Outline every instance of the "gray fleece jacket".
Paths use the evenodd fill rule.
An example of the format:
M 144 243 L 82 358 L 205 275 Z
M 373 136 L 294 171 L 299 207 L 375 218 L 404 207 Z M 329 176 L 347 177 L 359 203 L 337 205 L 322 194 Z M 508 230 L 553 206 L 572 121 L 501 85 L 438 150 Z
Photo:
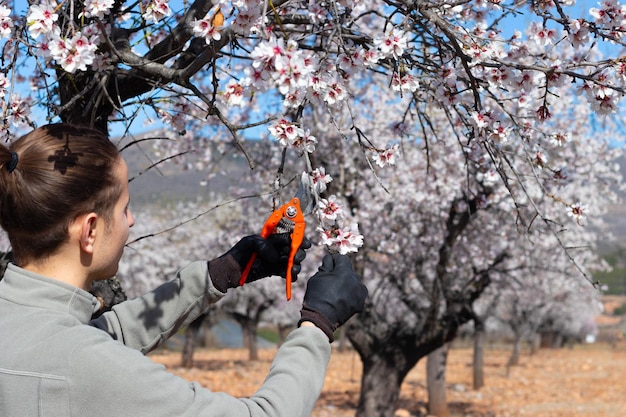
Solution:
M 328 339 L 322 331 L 314 327 L 303 327 L 293 331 L 277 353 L 265 382 L 252 397 L 239 399 L 224 393 L 213 392 L 173 375 L 144 355 L 156 347 L 191 321 L 224 295 L 213 287 L 205 262 L 196 262 L 178 271 L 176 278 L 142 297 L 121 303 L 94 321 L 90 321 L 91 315 L 98 306 L 97 300 L 88 292 L 25 270 L 10 264 L 0 285 L 0 417 L 97 417 L 278 416 L 290 417 L 309 416 L 321 391 L 331 349 Z

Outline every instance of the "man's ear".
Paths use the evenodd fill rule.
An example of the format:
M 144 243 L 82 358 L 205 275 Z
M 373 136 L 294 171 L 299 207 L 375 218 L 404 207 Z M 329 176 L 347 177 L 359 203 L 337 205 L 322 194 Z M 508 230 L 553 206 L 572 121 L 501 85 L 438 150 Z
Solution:
M 92 255 L 96 236 L 96 227 L 98 219 L 98 215 L 93 212 L 81 216 L 77 219 L 79 228 L 79 239 L 81 250 Z

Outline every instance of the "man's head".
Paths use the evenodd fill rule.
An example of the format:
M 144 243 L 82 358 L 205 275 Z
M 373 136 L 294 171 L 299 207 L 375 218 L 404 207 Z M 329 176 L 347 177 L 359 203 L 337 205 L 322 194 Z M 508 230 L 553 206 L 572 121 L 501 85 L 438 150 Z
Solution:
M 110 219 L 113 209 L 123 189 L 115 170 L 123 161 L 116 147 L 99 131 L 86 127 L 63 124 L 51 124 L 36 129 L 17 140 L 8 147 L 0 147 L 0 164 L 4 164 L 4 169 L 0 169 L 0 224 L 8 234 L 17 264 L 21 264 L 52 255 L 68 237 L 68 226 L 79 216 L 93 211 L 105 219 Z

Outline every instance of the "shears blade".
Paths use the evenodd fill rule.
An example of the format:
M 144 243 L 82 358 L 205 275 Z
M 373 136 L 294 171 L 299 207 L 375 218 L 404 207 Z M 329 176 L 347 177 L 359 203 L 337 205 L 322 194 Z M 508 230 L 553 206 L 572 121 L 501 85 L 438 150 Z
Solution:
M 316 204 L 316 196 L 312 193 L 313 187 L 313 183 L 312 178 L 308 173 L 304 172 L 303 171 L 295 197 L 299 199 L 300 203 L 300 207 L 302 214 L 306 216 L 312 212 L 314 207 Z

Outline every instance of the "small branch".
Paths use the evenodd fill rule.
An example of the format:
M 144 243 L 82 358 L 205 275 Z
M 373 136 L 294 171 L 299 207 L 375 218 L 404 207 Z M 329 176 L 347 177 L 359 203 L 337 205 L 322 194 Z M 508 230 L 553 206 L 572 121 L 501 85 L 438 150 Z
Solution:
M 243 196 L 218 204 L 202 212 L 197 215 L 186 220 L 180 222 L 172 226 L 157 232 L 141 236 L 127 243 L 125 246 L 129 246 L 142 240 L 152 237 L 167 233 L 173 230 L 186 224 L 194 221 L 213 211 L 230 204 L 247 199 L 256 198 L 260 197 L 265 194 L 257 194 L 251 195 Z

